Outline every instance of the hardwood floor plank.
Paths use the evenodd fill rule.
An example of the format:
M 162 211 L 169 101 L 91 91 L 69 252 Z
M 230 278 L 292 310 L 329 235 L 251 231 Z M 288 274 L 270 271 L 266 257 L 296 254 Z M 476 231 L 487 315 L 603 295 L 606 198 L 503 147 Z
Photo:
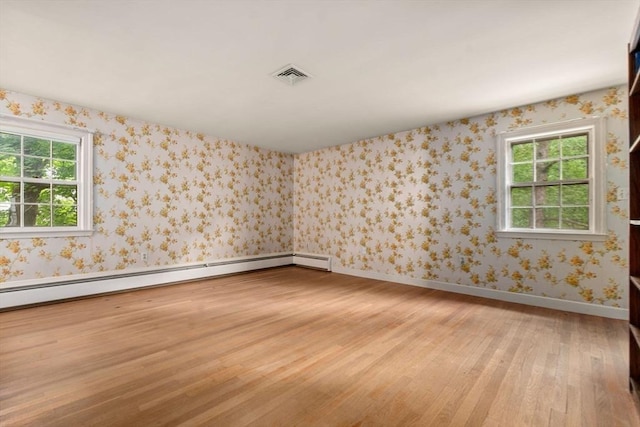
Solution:
M 0 425 L 94 426 L 171 425 L 262 426 L 370 426 L 484 425 L 491 426 L 640 425 L 638 411 L 627 388 L 628 337 L 625 322 L 544 309 L 293 267 L 286 267 L 178 285 L 103 296 L 0 313 Z

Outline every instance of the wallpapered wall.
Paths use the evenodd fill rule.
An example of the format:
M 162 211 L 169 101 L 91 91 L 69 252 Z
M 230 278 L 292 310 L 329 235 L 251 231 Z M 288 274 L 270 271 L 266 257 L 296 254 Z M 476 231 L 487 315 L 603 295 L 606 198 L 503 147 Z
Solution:
M 39 119 L 54 123 L 63 123 L 96 130 L 94 145 L 94 233 L 91 237 L 0 240 L 0 282 L 150 266 L 161 266 L 249 255 L 291 251 L 293 231 L 293 156 L 256 148 L 191 132 L 143 122 L 92 110 L 45 100 L 0 89 L 0 113 Z M 148 252 L 148 262 L 141 262 L 141 251 Z
M 439 281 L 606 305 L 626 307 L 627 254 L 627 201 L 617 201 L 617 187 L 626 186 L 628 175 L 626 88 L 619 87 L 426 127 L 294 156 L 257 148 L 194 133 L 11 92 L 0 90 L 0 113 L 97 129 L 94 151 L 94 233 L 92 237 L 0 240 L 0 282 L 150 266 L 162 266 L 247 255 L 293 251 L 333 255 L 334 267 L 414 279 Z M 495 135 L 503 130 L 594 115 L 607 116 L 607 205 L 608 239 L 604 242 L 587 242 L 498 238 L 495 233 L 497 200 Z M 149 261 L 141 262 L 140 251 L 149 252 Z M 460 265 L 461 254 L 468 262 Z
M 333 265 L 338 269 L 358 270 L 420 280 L 432 280 L 626 308 L 628 243 L 626 239 L 628 201 L 617 201 L 617 188 L 628 185 L 628 125 L 625 88 L 612 88 L 462 120 L 425 127 L 295 156 L 294 223 L 295 251 L 328 254 L 334 256 Z M 607 116 L 607 168 L 607 221 L 608 237 L 605 242 L 591 242 L 498 238 L 495 233 L 497 207 L 496 168 L 496 134 L 509 129 L 554 122 L 593 115 Z M 460 256 L 464 256 L 468 262 L 461 266 Z

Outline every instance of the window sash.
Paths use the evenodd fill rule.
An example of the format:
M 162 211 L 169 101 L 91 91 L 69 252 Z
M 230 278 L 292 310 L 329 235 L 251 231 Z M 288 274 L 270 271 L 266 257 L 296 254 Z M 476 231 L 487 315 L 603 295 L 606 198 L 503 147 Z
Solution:
M 604 143 L 606 134 L 603 119 L 594 117 L 585 119 L 577 119 L 564 122 L 517 129 L 499 134 L 497 139 L 498 165 L 498 237 L 533 238 L 602 240 L 606 237 L 605 228 L 605 163 Z M 513 225 L 512 213 L 516 208 L 531 209 L 550 208 L 569 209 L 574 208 L 588 210 L 588 229 L 570 228 L 564 222 L 564 228 L 546 229 L 533 222 L 530 228 L 518 228 Z M 561 187 L 571 185 L 584 185 L 588 187 L 585 205 L 578 199 L 575 203 L 559 200 L 549 203 L 536 203 L 535 198 L 536 189 L 552 186 Z M 569 166 L 561 162 L 584 158 L 587 174 L 586 178 L 570 172 L 568 179 L 562 179 L 561 170 L 550 180 L 539 179 L 535 174 L 536 165 L 548 161 L 560 163 L 559 168 Z M 558 147 L 566 147 L 562 149 L 555 147 L 548 157 L 539 158 L 536 142 L 551 141 L 559 139 Z M 532 198 L 527 206 L 522 198 L 527 196 L 520 194 L 518 204 L 512 204 L 512 190 L 519 188 L 532 188 Z M 520 176 L 526 179 L 515 182 L 513 167 L 519 165 L 531 165 L 532 175 L 521 171 Z M 565 141 L 578 136 L 586 136 L 585 146 Z M 531 153 L 526 146 L 516 155 L 513 151 L 516 146 L 532 143 Z M 565 197 L 579 197 L 575 194 Z
M 20 206 L 20 226 L 0 226 L 0 238 L 9 238 L 71 236 L 83 236 L 90 235 L 92 231 L 93 200 L 92 195 L 92 153 L 93 131 L 76 128 L 71 126 L 46 123 L 39 120 L 27 119 L 19 117 L 0 115 L 0 132 L 21 136 L 19 153 L 7 152 L 0 153 L 20 158 L 20 176 L 0 176 L 0 181 L 21 185 L 20 200 L 15 203 Z M 39 226 L 25 226 L 24 221 L 25 209 L 29 206 L 40 206 L 48 209 L 49 217 L 48 224 Z M 35 184 L 48 186 L 51 192 L 48 202 L 41 203 L 41 200 L 27 201 L 24 197 L 24 184 Z M 48 156 L 30 156 L 25 146 L 27 137 L 49 140 Z M 43 177 L 25 177 L 24 158 L 37 158 L 50 163 L 43 168 Z M 55 226 L 56 207 L 68 206 L 71 211 L 75 211 L 76 225 Z M 61 190 L 60 186 L 75 187 L 74 204 L 58 204 L 54 194 L 56 187 Z M 66 167 L 73 168 L 73 177 L 66 179 L 51 176 L 51 168 L 48 173 L 45 169 L 53 167 L 53 161 L 67 162 Z M 56 146 L 56 142 L 73 145 L 75 149 L 67 156 L 56 149 L 63 149 L 61 144 Z

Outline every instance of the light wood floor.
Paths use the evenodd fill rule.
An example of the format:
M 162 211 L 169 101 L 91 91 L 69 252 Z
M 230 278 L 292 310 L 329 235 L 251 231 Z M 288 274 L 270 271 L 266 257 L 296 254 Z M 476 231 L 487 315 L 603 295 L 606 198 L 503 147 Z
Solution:
M 640 426 L 638 411 L 627 389 L 628 336 L 625 322 L 499 302 L 324 272 L 290 267 L 0 313 L 0 426 L 150 426 L 154 425 L 261 426 L 464 426 Z

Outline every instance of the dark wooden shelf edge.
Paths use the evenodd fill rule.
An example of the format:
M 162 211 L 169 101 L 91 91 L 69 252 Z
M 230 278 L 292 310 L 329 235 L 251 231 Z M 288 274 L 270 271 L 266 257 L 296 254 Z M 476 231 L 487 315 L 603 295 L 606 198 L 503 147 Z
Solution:
M 638 399 L 640 399 L 640 383 L 637 379 L 633 377 L 629 377 L 630 389 L 630 390 L 634 396 Z
M 636 73 L 633 84 L 632 85 L 629 94 L 629 96 L 633 96 L 634 95 L 640 91 L 640 71 Z
M 633 153 L 637 151 L 640 151 L 640 135 L 638 135 L 633 143 L 630 148 L 630 153 Z
M 640 348 L 640 328 L 637 327 L 637 326 L 630 324 L 629 323 L 629 328 L 632 334 L 635 339 L 635 344 L 637 348 Z M 632 345 L 633 345 L 633 343 L 629 343 Z
M 640 8 L 637 13 L 630 42 L 627 47 L 628 53 L 627 64 L 629 91 L 629 130 L 630 134 L 629 163 L 631 173 L 629 183 L 629 205 L 630 211 L 629 230 L 629 323 L 629 384 L 631 393 L 636 403 L 640 405 L 640 258 L 637 253 L 640 242 L 640 219 L 637 215 L 640 211 L 640 189 L 636 175 L 640 166 L 640 114 Z

